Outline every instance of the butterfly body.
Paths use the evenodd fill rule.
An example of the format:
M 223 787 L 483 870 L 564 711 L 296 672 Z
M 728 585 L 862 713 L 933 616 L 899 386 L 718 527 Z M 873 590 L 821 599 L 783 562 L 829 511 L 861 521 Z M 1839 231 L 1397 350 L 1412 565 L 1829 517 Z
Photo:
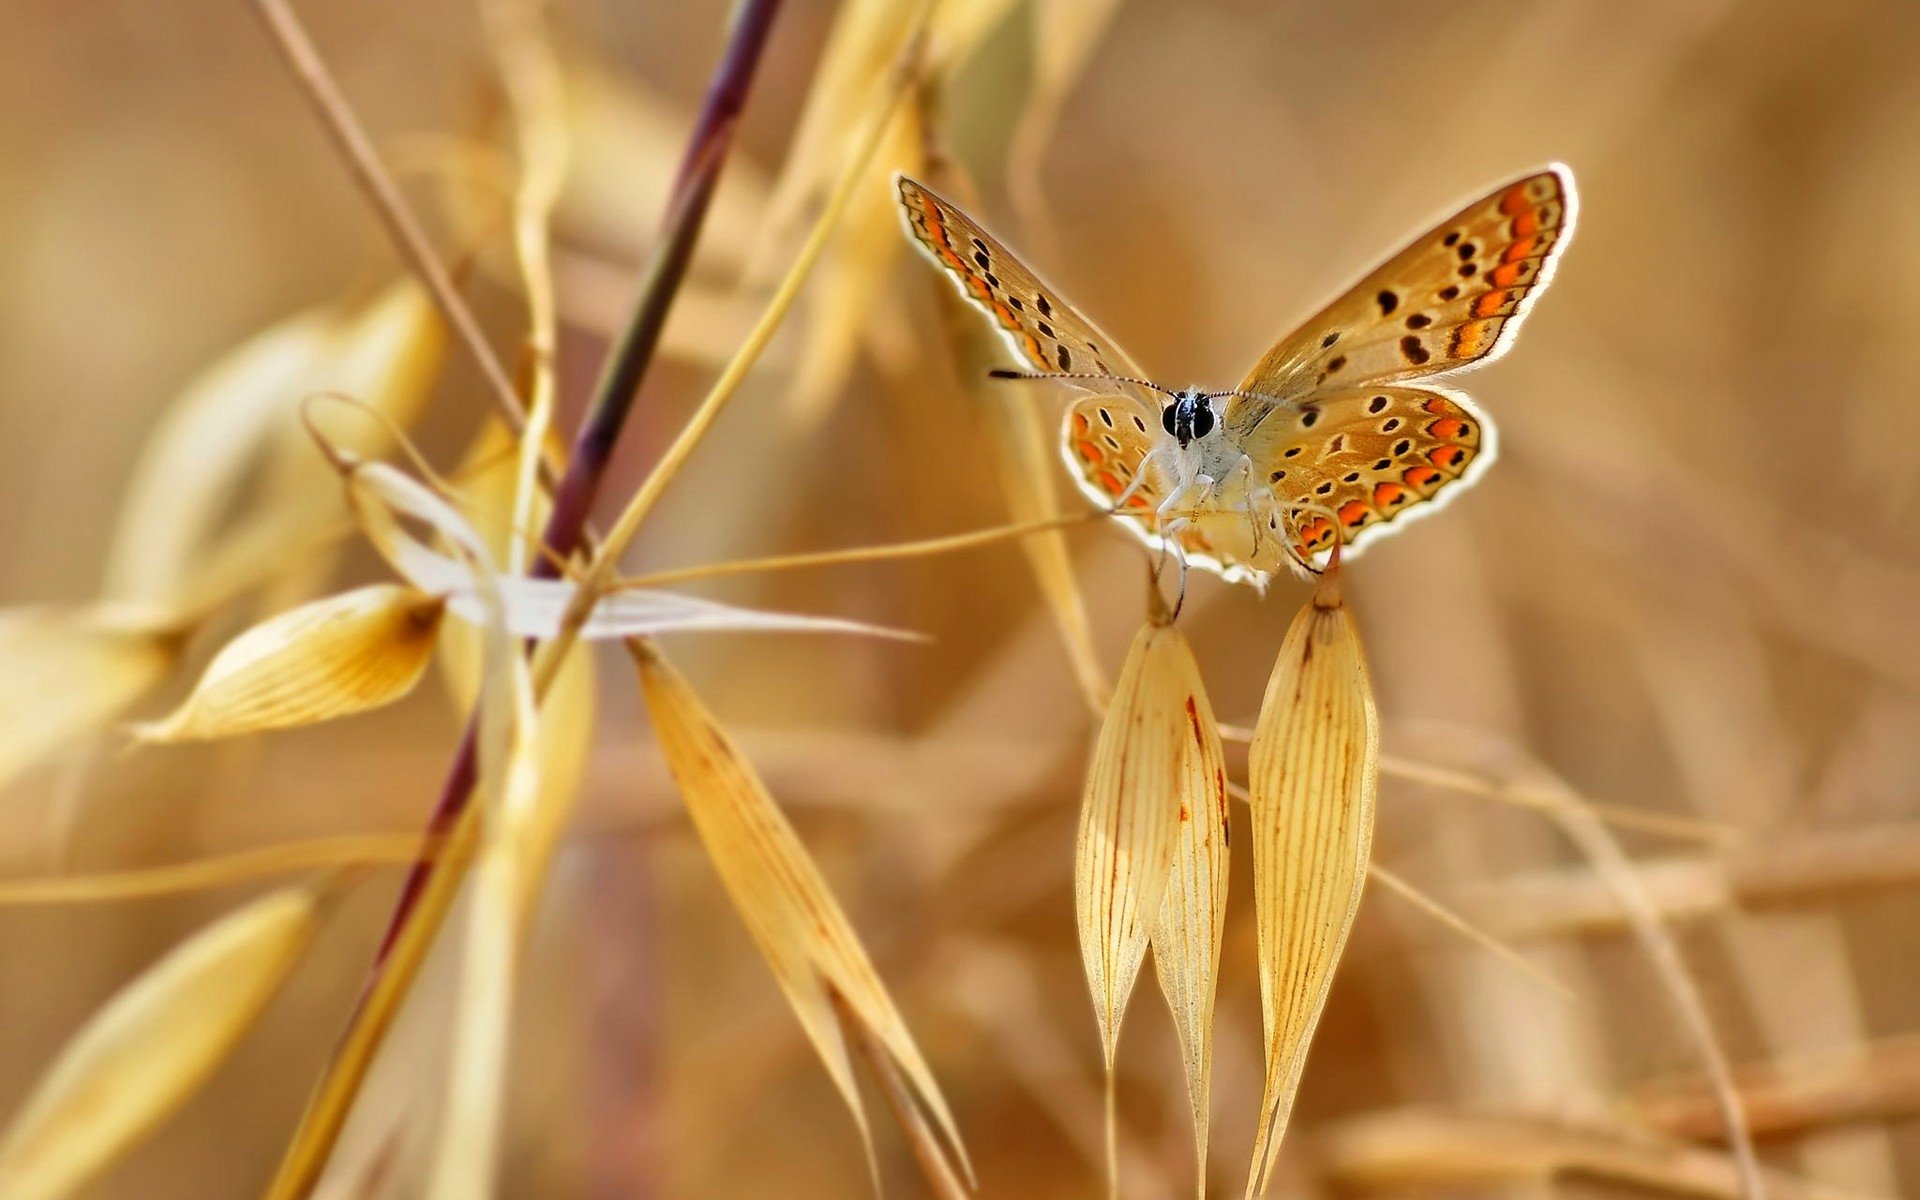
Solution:
M 973 302 L 995 319 L 1014 352 L 1034 371 L 994 373 L 1059 379 L 1077 392 L 1063 419 L 1062 454 L 1081 489 L 1145 539 L 1229 580 L 1261 583 L 1282 568 L 1311 573 L 1341 544 L 1349 555 L 1463 492 L 1494 459 L 1495 429 L 1468 397 L 1436 379 L 1492 359 L 1508 347 L 1531 301 L 1547 281 L 1573 225 L 1574 195 L 1570 173 L 1557 165 L 1510 183 L 1465 207 L 1413 242 L 1272 347 L 1234 390 L 1168 389 L 1149 382 L 1125 352 L 965 214 L 908 177 L 897 179 L 909 231 Z

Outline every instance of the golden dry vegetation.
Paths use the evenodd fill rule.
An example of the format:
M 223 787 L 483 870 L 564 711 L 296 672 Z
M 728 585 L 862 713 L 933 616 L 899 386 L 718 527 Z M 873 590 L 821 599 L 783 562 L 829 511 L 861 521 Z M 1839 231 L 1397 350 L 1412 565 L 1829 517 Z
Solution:
M 613 2 L 305 0 L 177 4 L 14 2 L 0 54 L 0 781 L 0 1196 L 583 1198 L 866 1195 L 1055 1198 L 1192 1196 L 1198 1113 L 1204 1194 L 1311 1196 L 1892 1197 L 1920 1193 L 1920 539 L 1920 410 L 1905 363 L 1920 297 L 1920 8 L 1894 0 L 1383 3 L 1139 0 Z M 1503 448 L 1481 487 L 1313 588 L 1282 578 L 1264 595 L 1195 573 L 1176 621 L 1149 595 L 1139 543 L 1083 512 L 1056 459 L 1057 395 L 983 377 L 1007 352 L 904 236 L 890 174 L 921 172 L 1009 240 L 1167 384 L 1229 387 L 1276 335 L 1450 204 L 1552 159 L 1579 178 L 1580 230 L 1513 354 L 1470 378 Z M 567 583 L 527 533 L 579 516 L 582 415 L 633 395 Z M 681 568 L 1004 529 L 914 553 L 703 577 Z M 610 352 L 634 309 L 672 297 L 656 353 Z M 751 82 L 735 137 L 698 115 L 712 79 Z M 1226 793 L 1231 846 L 1166 815 L 1216 812 Z M 451 765 L 474 768 L 425 839 Z M 687 183 L 720 178 L 703 223 Z

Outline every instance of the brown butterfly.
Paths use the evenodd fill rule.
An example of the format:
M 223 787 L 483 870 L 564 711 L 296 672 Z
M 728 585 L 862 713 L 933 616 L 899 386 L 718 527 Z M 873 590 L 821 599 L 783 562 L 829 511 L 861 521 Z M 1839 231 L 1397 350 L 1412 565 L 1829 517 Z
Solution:
M 1079 393 L 1065 415 L 1062 450 L 1083 490 L 1097 503 L 1129 514 L 1122 520 L 1155 547 L 1170 547 L 1229 580 L 1263 584 L 1281 565 L 1316 572 L 1339 543 L 1348 557 L 1423 513 L 1433 512 L 1479 477 L 1495 456 L 1494 426 L 1465 395 L 1435 380 L 1494 359 L 1509 348 L 1534 298 L 1545 288 L 1573 230 L 1577 199 L 1570 170 L 1554 164 L 1492 191 L 1417 238 L 1271 348 L 1237 387 L 1229 391 L 1175 390 L 1150 382 L 1131 357 L 965 213 L 909 177 L 896 179 L 910 232 L 974 303 L 992 317 L 1029 371 L 994 373 L 1000 377 L 1060 379 Z

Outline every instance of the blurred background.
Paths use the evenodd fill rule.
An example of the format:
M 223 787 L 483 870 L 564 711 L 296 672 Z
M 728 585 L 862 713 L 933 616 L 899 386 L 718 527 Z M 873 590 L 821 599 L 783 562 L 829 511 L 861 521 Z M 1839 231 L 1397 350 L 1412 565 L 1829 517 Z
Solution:
M 1369 893 L 1316 1044 L 1275 1189 L 1283 1194 L 1672 1195 L 1672 1178 L 1628 1180 L 1635 1153 L 1698 1167 L 1693 1195 L 1730 1194 L 1698 1052 L 1607 888 L 1539 813 L 1414 778 L 1423 770 L 1564 783 L 1592 801 L 1725 827 L 1718 839 L 1621 833 L 1665 910 L 1743 1087 L 1778 1196 L 1920 1194 L 1920 811 L 1920 415 L 1907 364 L 1920 307 L 1920 7 L 1890 0 L 1373 3 L 1123 0 L 1072 84 L 1035 177 L 1007 167 L 1044 34 L 1026 2 L 987 25 L 942 92 L 943 140 L 981 186 L 981 216 L 1166 383 L 1229 386 L 1293 322 L 1456 202 L 1549 159 L 1570 164 L 1582 193 L 1578 234 L 1512 355 L 1470 379 L 1503 439 L 1499 465 L 1445 516 L 1378 545 L 1348 573 L 1386 724 L 1377 860 L 1514 945 L 1574 993 L 1570 1001 L 1381 888 Z M 757 764 L 823 864 L 954 1102 L 988 1197 L 1083 1197 L 1100 1191 L 1100 1060 L 1071 920 L 1072 831 L 1093 724 L 1026 558 L 1006 543 L 957 555 L 704 584 L 705 594 L 924 630 L 928 646 L 832 639 L 682 638 L 674 655 Z M 400 269 L 246 4 L 12 1 L 0 72 L 0 595 L 17 605 L 90 601 L 138 455 L 168 404 L 200 369 L 261 328 L 309 305 L 364 298 Z M 857 1137 L 678 810 L 623 657 L 607 656 L 586 790 L 537 927 L 519 1007 L 504 1197 L 853 1196 L 869 1187 Z M 879 175 L 797 314 L 637 545 L 631 570 L 930 536 L 1007 520 L 979 390 L 958 377 L 930 266 L 908 253 Z M 212 749 L 126 751 L 115 733 L 37 765 L 0 794 L 0 862 L 13 875 L 133 867 L 327 833 L 418 828 L 462 718 L 434 686 L 388 712 Z M 559 220 L 564 425 L 578 410 L 625 305 L 726 21 L 722 5 L 559 1 L 550 12 L 575 108 L 574 161 Z M 455 150 L 477 145 L 511 168 L 498 84 L 470 3 L 309 0 L 300 11 L 504 348 L 522 333 L 500 205 Z M 398 881 L 384 871 L 355 886 L 264 1021 L 193 1105 L 85 1194 L 213 1200 L 259 1194 L 345 1016 Z M 700 396 L 799 243 L 766 215 L 837 11 L 827 0 L 788 0 L 685 298 L 606 488 L 617 504 Z M 0 910 L 0 1110 L 11 1111 L 62 1041 L 126 979 L 246 890 L 116 904 Z M 1163 1008 L 1144 979 L 1122 1049 L 1123 1194 L 1147 1200 L 1191 1189 L 1183 1079 Z M 1224 960 L 1215 1071 L 1214 1188 L 1240 1188 L 1261 1079 L 1252 910 L 1241 848 Z M 1185 617 L 1221 720 L 1249 723 L 1301 588 L 1284 579 L 1262 596 L 1196 577 Z M 1120 531 L 1086 526 L 1069 537 L 1107 672 L 1142 616 L 1142 554 Z M 456 464 L 485 410 L 478 374 L 455 350 L 415 433 L 436 464 Z M 922 1194 L 897 1132 L 878 1136 L 890 1194 Z M 244 606 L 194 644 L 194 662 L 266 608 Z M 193 677 L 188 670 L 135 712 L 162 713 Z M 383 577 L 360 553 L 335 578 Z

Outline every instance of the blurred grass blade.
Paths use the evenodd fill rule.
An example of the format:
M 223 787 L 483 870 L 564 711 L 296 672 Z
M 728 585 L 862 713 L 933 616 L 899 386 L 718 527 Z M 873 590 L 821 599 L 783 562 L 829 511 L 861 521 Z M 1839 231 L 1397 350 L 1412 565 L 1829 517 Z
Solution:
M 480 695 L 482 766 L 473 806 L 481 811 L 482 837 L 468 891 L 458 993 L 438 1145 L 424 1194 L 432 1200 L 471 1200 L 492 1195 L 506 1090 L 513 998 L 526 930 L 565 822 L 570 815 L 585 748 L 563 725 L 583 715 L 558 707 L 579 693 L 551 693 L 547 721 L 536 713 L 528 667 L 507 635 L 497 591 L 485 641 Z
M 970 1182 L 973 1174 L 950 1111 L 928 1066 L 851 925 L 808 852 L 758 776 L 684 680 L 650 645 L 629 641 L 660 746 L 699 835 L 734 904 L 857 1123 L 871 1159 L 871 1136 L 832 998 L 836 995 L 895 1060 L 917 1099 L 938 1124 L 948 1150 Z
M 106 568 L 105 595 L 118 600 L 170 603 L 181 590 L 192 563 L 218 528 L 273 429 L 291 420 L 302 388 L 316 380 L 338 337 L 339 314 L 329 305 L 304 311 L 254 336 L 211 366 L 189 384 L 160 419 L 132 475 Z
M 1151 939 L 1156 976 L 1172 1015 L 1180 1043 L 1194 1125 L 1198 1195 L 1204 1200 L 1207 1172 L 1214 1006 L 1229 884 L 1230 808 L 1222 747 L 1214 713 L 1195 673 L 1191 716 L 1197 760 L 1185 777 L 1189 786 L 1206 780 L 1203 789 L 1181 796 L 1179 829 L 1170 873 Z
M 385 463 L 356 463 L 349 472 L 347 486 L 351 505 L 365 534 L 390 564 L 419 591 L 444 598 L 451 613 L 473 624 L 485 620 L 474 566 L 438 551 L 404 530 L 400 517 L 417 519 L 480 562 L 488 557 L 478 533 L 460 512 L 430 489 Z M 624 589 L 599 597 L 578 633 L 585 640 L 602 640 L 670 632 L 720 631 L 769 632 L 825 632 L 908 638 L 912 635 L 856 621 L 748 609 L 662 591 Z M 506 626 L 513 635 L 547 640 L 557 636 L 579 585 L 568 580 L 502 577 L 496 583 L 504 599 Z
M 1007 176 L 1008 189 L 1023 224 L 1045 251 L 1057 242 L 1042 185 L 1042 170 L 1068 96 L 1092 57 L 1093 50 L 1118 11 L 1120 0 L 1034 0 L 1031 8 L 1033 57 L 1031 90 L 1012 133 L 1008 151 Z
M 1265 694 L 1249 757 L 1250 808 L 1266 1066 L 1266 1077 L 1247 1192 L 1250 1198 L 1264 1192 L 1284 1134 L 1313 1035 L 1366 883 L 1377 797 L 1378 719 L 1358 630 L 1340 600 L 1336 578 L 1330 572 L 1288 631 Z
M 1046 424 L 1030 390 L 993 383 L 987 376 L 993 368 L 1014 366 L 1000 332 L 981 320 L 955 288 L 932 281 L 945 332 L 965 389 L 985 408 L 1001 484 L 1012 520 L 1019 523 L 1051 519 L 1061 514 L 1055 482 L 1059 468 L 1058 434 Z M 1095 642 L 1065 533 L 1057 530 L 1030 534 L 1020 542 L 1062 636 L 1078 684 L 1094 713 L 1104 712 L 1110 691 Z M 930 142 L 924 159 L 930 182 L 978 212 L 977 197 L 972 180 L 954 159 Z M 923 113 L 923 132 L 931 133 L 932 125 Z
M 1013 8 L 1012 0 L 921 0 L 851 0 L 842 5 L 807 95 L 807 101 L 761 223 L 760 234 L 749 260 L 751 269 L 774 260 L 773 247 L 794 238 L 803 214 L 841 169 L 860 128 L 862 115 L 872 110 L 903 50 L 925 21 L 930 64 L 942 71 L 964 60 Z M 889 211 L 882 226 L 894 234 L 896 218 Z M 891 210 L 890 189 L 882 189 Z
M 444 601 L 400 585 L 379 583 L 306 604 L 253 627 L 229 642 L 212 660 L 195 689 L 175 712 L 162 720 L 134 727 L 134 735 L 143 741 L 161 743 L 217 739 L 251 732 L 299 727 L 375 709 L 399 700 L 411 691 L 428 665 L 444 611 Z
M 47 1200 L 71 1194 L 146 1135 L 195 1093 L 252 1024 L 306 947 L 316 926 L 316 898 L 309 889 L 293 888 L 268 894 L 198 932 L 117 993 L 70 1042 L 36 1087 L 0 1144 L 0 1194 L 11 1200 Z
M 818 423 L 832 409 L 863 345 L 876 349 L 910 347 L 917 336 L 898 307 L 882 304 L 894 268 L 905 252 L 893 175 L 920 171 L 925 104 L 914 104 L 895 111 L 842 222 L 842 231 L 815 274 L 804 349 L 796 366 L 788 403 L 803 429 Z M 844 7 L 810 99 L 802 134 L 789 158 L 765 237 L 790 242 L 799 213 L 856 152 L 860 117 L 884 97 L 890 75 L 921 30 L 915 14 L 927 5 L 889 2 L 878 6 L 856 3 Z M 1011 0 L 939 0 L 927 15 L 918 93 L 924 98 L 969 57 L 1012 8 Z M 893 349 L 884 358 L 910 360 L 911 350 Z
M 338 509 L 325 470 L 299 426 L 299 402 L 307 395 L 327 391 L 351 395 L 407 426 L 418 415 L 442 362 L 444 335 L 423 291 L 402 281 L 354 314 L 331 304 L 311 309 L 261 332 L 202 373 L 175 400 L 150 439 L 128 490 L 106 570 L 105 594 L 111 599 L 187 611 L 205 600 L 208 574 L 224 582 L 240 569 L 230 562 L 209 573 L 227 541 L 243 546 L 257 571 L 284 560 L 287 543 L 323 526 Z M 385 448 L 385 431 L 362 419 L 336 431 L 341 441 L 371 454 Z M 264 471 L 263 495 L 236 529 L 226 528 L 243 487 Z
M 0 612 L 0 788 L 43 757 L 113 722 L 125 709 L 158 684 L 176 661 L 182 638 L 174 632 L 137 619 L 123 620 L 104 610 L 69 612 L 36 609 Z
M 1172 626 L 1148 623 L 1134 639 L 1096 744 L 1088 773 L 1077 836 L 1074 885 L 1080 945 L 1100 1032 L 1104 1060 L 1111 1075 L 1122 1018 L 1162 905 L 1185 810 L 1201 807 L 1212 812 L 1214 791 L 1225 784 L 1215 773 L 1220 762 L 1217 734 L 1210 753 L 1198 709 L 1204 702 L 1198 668 L 1183 636 Z

